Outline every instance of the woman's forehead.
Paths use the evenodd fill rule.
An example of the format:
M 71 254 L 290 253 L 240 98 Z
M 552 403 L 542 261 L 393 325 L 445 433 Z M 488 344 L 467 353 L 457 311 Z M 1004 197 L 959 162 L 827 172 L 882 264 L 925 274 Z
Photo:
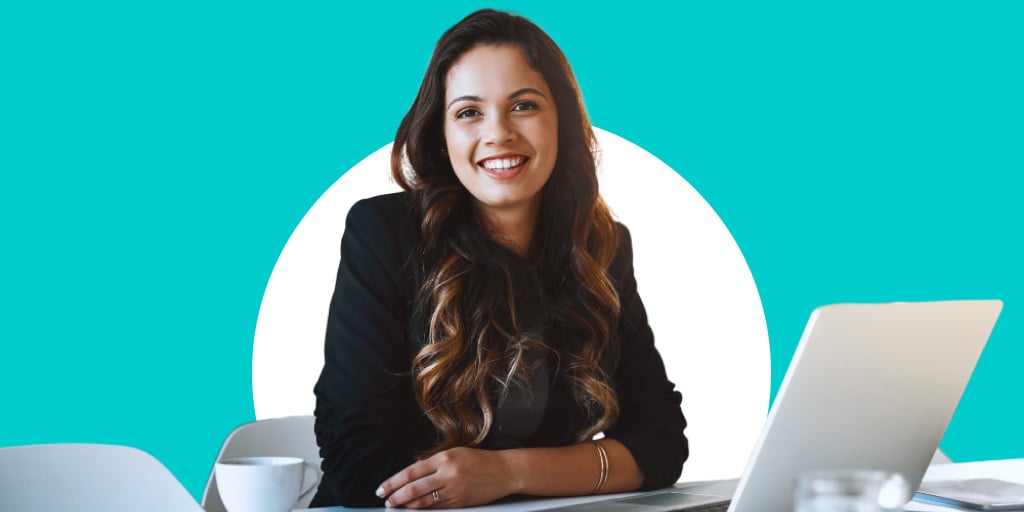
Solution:
M 490 45 L 475 47 L 464 54 L 451 66 L 446 76 L 446 95 L 448 99 L 466 95 L 479 97 L 483 100 L 494 99 L 504 99 L 507 94 L 526 88 L 536 89 L 549 96 L 547 84 L 542 75 L 534 69 L 520 48 L 513 45 Z

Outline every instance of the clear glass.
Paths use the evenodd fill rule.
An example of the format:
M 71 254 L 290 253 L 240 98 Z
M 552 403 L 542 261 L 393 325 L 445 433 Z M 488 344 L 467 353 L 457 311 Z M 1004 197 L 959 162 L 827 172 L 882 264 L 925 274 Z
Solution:
M 910 499 L 909 485 L 904 477 L 898 473 L 862 470 L 829 470 L 804 472 L 798 476 L 794 493 L 795 512 L 899 512 Z

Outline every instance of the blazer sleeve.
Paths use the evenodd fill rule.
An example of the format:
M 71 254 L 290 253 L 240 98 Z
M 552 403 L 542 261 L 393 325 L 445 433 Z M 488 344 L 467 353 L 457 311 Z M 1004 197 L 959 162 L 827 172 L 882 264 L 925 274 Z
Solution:
M 409 300 L 403 292 L 403 243 L 393 214 L 378 201 L 364 200 L 355 204 L 348 214 L 341 244 L 341 257 L 335 290 L 330 306 L 325 341 L 324 366 L 316 386 L 315 431 L 323 462 L 323 477 L 313 504 L 384 507 L 383 500 L 375 496 L 375 490 L 384 480 L 414 461 L 413 433 L 409 429 L 418 422 L 411 419 L 416 410 L 411 391 L 409 349 L 404 334 L 408 322 Z
M 663 361 L 654 345 L 654 339 L 643 304 L 639 296 L 633 268 L 631 238 L 627 229 L 619 224 L 620 234 L 619 250 L 610 272 L 617 285 L 620 298 L 621 312 L 618 333 L 620 347 L 619 362 L 613 376 L 620 405 L 619 420 L 605 435 L 621 442 L 631 453 L 644 476 L 642 489 L 653 489 L 674 484 L 681 475 L 682 467 L 689 454 L 688 442 L 684 434 L 686 421 L 680 407 L 682 396 L 668 379 Z

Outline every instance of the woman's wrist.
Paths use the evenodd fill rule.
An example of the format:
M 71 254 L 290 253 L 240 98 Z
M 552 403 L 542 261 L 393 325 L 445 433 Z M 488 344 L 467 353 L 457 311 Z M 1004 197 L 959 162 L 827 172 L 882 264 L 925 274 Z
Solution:
M 518 494 L 522 494 L 527 485 L 524 479 L 529 472 L 523 467 L 523 450 L 519 449 L 509 449 L 505 450 L 495 451 L 503 468 L 503 472 L 507 475 L 506 481 L 507 489 L 506 495 Z
M 632 491 L 640 487 L 643 477 L 629 451 L 616 440 L 603 440 L 598 443 L 589 441 L 569 446 L 554 448 L 521 448 L 493 452 L 504 476 L 502 485 L 507 494 L 522 494 L 544 496 L 563 496 Z

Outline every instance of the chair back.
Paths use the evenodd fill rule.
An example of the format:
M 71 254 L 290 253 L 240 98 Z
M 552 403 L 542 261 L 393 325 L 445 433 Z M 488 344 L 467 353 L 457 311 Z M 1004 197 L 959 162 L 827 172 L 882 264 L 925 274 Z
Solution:
M 0 448 L 0 510 L 15 512 L 48 512 L 60 510 L 83 512 L 202 512 L 201 507 L 167 468 L 151 455 L 138 449 L 124 446 L 97 444 L 43 444 Z
M 247 423 L 238 427 L 228 435 L 215 462 L 238 457 L 275 456 L 297 457 L 313 464 L 316 468 L 320 468 L 321 459 L 313 428 L 314 422 L 313 415 L 266 419 Z M 202 501 L 202 505 L 206 512 L 226 512 L 218 491 L 215 472 L 211 470 Z M 316 491 L 305 494 L 300 499 L 294 508 L 306 508 Z

